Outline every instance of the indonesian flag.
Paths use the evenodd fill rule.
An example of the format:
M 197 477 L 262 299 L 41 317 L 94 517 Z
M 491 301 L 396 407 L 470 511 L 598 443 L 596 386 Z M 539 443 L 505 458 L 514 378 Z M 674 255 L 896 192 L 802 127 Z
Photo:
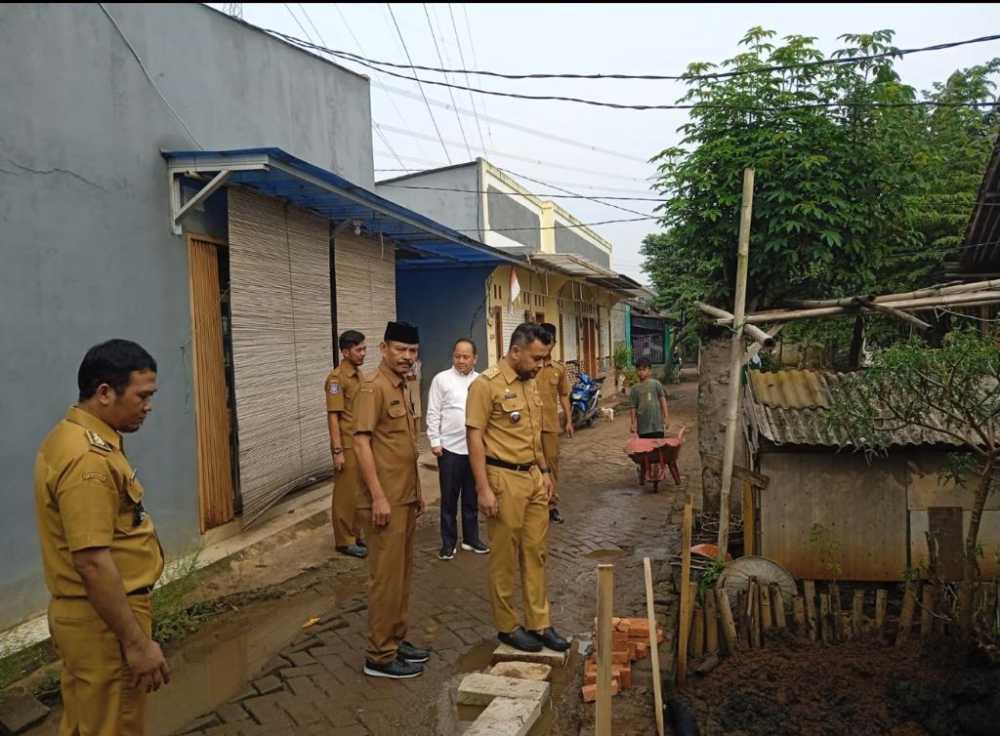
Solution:
M 510 292 L 510 300 L 512 304 L 516 302 L 521 292 L 520 285 L 517 276 L 516 269 L 512 267 L 511 269 Z

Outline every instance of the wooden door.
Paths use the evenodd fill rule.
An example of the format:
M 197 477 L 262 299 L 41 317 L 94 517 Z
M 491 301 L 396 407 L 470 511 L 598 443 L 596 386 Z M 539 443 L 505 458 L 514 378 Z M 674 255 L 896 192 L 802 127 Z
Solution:
M 498 306 L 493 308 L 494 330 L 495 340 L 496 360 L 498 363 L 505 353 L 503 341 L 504 333 L 503 329 L 502 308 Z
M 198 486 L 200 527 L 203 532 L 230 521 L 234 516 L 234 491 L 231 461 L 228 392 L 225 375 L 218 251 L 216 244 L 205 239 L 189 236 L 188 243 L 192 339 L 192 365 L 198 458 Z

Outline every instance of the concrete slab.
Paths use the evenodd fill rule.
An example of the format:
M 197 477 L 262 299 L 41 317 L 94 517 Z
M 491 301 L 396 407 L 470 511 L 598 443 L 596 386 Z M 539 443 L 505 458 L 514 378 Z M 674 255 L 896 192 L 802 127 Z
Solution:
M 483 706 L 488 705 L 496 698 L 526 699 L 543 701 L 548 698 L 550 688 L 549 683 L 480 673 L 472 673 L 463 678 L 458 691 L 458 704 L 465 705 Z
M 498 663 L 491 668 L 489 674 L 502 677 L 506 677 L 537 681 L 547 681 L 551 678 L 552 667 L 544 664 L 525 662 L 521 661 L 519 662 L 502 662 Z
M 541 714 L 543 702 L 523 699 L 495 698 L 465 733 L 464 736 L 526 736 Z
M 563 667 L 568 659 L 568 652 L 556 652 L 545 647 L 539 652 L 525 652 L 505 644 L 500 644 L 493 652 L 493 663 L 503 662 L 520 661 L 545 664 L 555 667 Z

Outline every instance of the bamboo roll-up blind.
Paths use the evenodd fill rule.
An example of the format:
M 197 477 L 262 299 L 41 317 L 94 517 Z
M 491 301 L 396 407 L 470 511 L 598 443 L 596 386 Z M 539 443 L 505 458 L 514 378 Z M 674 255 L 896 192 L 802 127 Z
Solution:
M 563 361 L 569 361 L 578 360 L 579 357 L 578 346 L 577 313 L 575 302 L 563 301 L 561 311 L 563 317 L 562 322 L 563 335 L 560 337 L 563 350 Z
M 229 188 L 229 232 L 232 333 L 243 523 L 248 525 L 285 494 L 332 465 L 328 452 L 322 384 L 332 362 L 328 252 L 328 227 L 326 221 L 267 197 L 236 188 Z M 321 457 L 318 447 L 322 441 L 324 450 Z
M 387 322 L 396 320 L 395 251 L 391 244 L 357 236 L 349 233 L 341 233 L 336 236 L 334 250 L 338 333 L 351 329 L 357 330 L 366 336 L 368 350 L 365 362 L 361 370 L 365 376 L 370 375 L 380 363 L 381 357 L 378 347 L 382 340 Z

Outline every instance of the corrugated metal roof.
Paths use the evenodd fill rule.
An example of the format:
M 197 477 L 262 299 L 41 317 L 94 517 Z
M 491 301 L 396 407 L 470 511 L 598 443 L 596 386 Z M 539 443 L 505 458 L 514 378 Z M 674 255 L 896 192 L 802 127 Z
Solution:
M 753 437 L 752 442 L 757 447 L 760 436 L 776 445 L 796 445 L 830 447 L 860 447 L 866 444 L 862 438 L 851 437 L 839 428 L 834 428 L 829 421 L 829 409 L 831 405 L 831 386 L 842 383 L 846 374 L 806 370 L 786 370 L 775 372 L 750 371 L 745 416 Z M 916 445 L 949 445 L 959 447 L 964 444 L 943 433 L 911 425 L 891 431 L 890 444 L 895 446 Z M 935 426 L 945 426 L 930 415 L 927 422 Z

